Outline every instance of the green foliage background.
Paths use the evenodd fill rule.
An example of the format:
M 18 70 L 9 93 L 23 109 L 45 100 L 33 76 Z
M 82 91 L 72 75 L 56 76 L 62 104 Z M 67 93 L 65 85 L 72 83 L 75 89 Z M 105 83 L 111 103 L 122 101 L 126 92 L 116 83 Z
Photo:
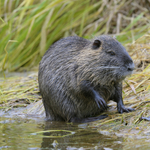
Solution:
M 108 34 L 115 35 L 120 42 L 124 44 L 133 42 L 140 37 L 145 34 L 149 32 L 150 18 L 150 2 L 147 0 L 103 0 L 83 0 L 85 1 L 77 0 L 0 0 L 0 71 L 5 70 L 12 71 L 28 69 L 38 65 L 41 58 L 50 45 L 59 39 L 66 36 L 77 35 L 89 39 L 101 34 Z

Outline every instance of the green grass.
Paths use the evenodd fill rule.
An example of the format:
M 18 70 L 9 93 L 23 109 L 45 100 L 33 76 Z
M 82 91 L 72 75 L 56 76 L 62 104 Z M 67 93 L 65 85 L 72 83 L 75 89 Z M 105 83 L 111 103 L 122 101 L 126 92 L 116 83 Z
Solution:
M 0 0 L 0 71 L 6 70 L 10 71 L 23 70 L 31 69 L 32 67 L 37 66 L 43 55 L 50 45 L 61 38 L 72 35 L 77 35 L 89 39 L 102 34 L 107 34 L 116 35 L 117 40 L 124 44 L 131 43 L 148 32 L 149 28 L 149 21 L 150 17 L 148 9 L 146 8 L 148 4 L 140 1 L 141 0 L 117 1 L 89 0 L 82 1 L 80 0 L 35 0 L 25 1 L 16 0 L 10 1 L 4 0 Z

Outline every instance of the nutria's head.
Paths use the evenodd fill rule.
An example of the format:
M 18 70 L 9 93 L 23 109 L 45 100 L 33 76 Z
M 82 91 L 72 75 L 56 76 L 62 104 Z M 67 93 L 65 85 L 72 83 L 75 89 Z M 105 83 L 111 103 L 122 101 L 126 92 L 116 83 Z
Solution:
M 82 73 L 78 76 L 83 79 L 90 80 L 93 82 L 99 83 L 103 85 L 111 84 L 113 82 L 119 82 L 123 80 L 126 76 L 131 74 L 134 69 L 134 64 L 131 58 L 125 48 L 115 39 L 107 35 L 103 35 L 97 37 L 91 41 L 91 42 L 85 49 L 81 51 L 80 58 L 80 65 L 78 70 Z

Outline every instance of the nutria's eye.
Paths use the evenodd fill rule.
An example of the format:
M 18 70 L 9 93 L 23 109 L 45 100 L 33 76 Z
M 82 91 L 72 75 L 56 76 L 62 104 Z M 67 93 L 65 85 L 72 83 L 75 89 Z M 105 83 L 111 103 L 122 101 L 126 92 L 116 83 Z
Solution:
M 96 49 L 100 47 L 101 45 L 101 41 L 99 40 L 95 40 L 93 43 L 93 49 Z
M 107 52 L 107 53 L 113 56 L 114 54 L 115 56 L 115 52 L 110 50 L 108 51 Z

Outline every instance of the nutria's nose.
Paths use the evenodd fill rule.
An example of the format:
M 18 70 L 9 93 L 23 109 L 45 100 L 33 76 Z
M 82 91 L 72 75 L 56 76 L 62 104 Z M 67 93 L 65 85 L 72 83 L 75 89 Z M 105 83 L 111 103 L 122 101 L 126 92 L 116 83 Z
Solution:
M 129 70 L 127 71 L 133 71 L 135 68 L 134 63 L 130 63 L 127 69 Z

